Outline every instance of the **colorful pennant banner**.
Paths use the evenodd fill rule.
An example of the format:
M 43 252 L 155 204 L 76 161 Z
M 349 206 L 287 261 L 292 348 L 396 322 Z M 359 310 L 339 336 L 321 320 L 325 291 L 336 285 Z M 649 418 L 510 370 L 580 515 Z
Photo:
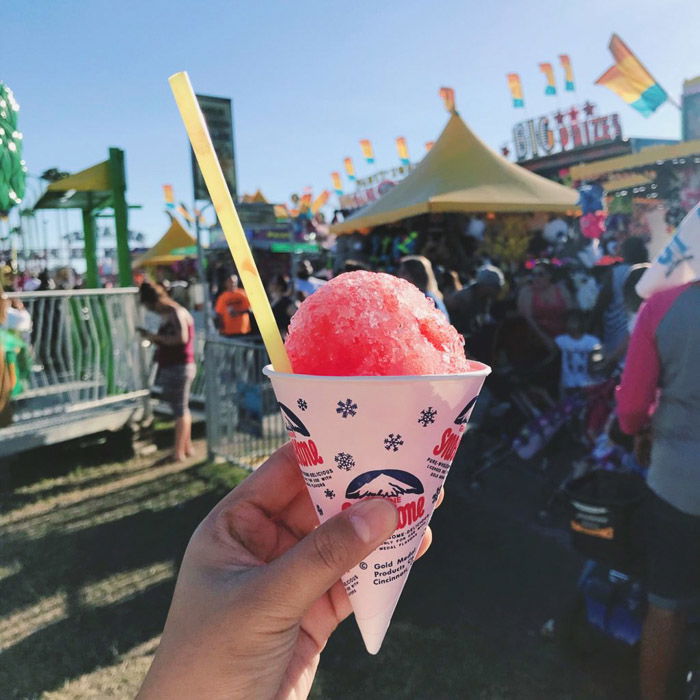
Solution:
M 373 164 L 375 159 L 374 154 L 373 148 L 369 139 L 363 139 L 359 141 L 362 152 L 365 159 L 368 164 Z
M 441 87 L 439 90 L 439 95 L 443 102 L 446 110 L 452 114 L 455 110 L 455 92 L 453 88 L 449 87 Z
M 524 100 L 521 82 L 518 73 L 509 73 L 507 76 L 508 84 L 513 102 L 513 108 L 524 108 Z
M 397 137 L 396 142 L 397 150 L 400 161 L 403 165 L 410 165 L 410 159 L 407 144 L 405 137 Z
M 184 203 L 180 202 L 179 206 L 177 207 L 177 211 L 184 219 L 190 223 L 192 223 L 194 220 L 188 209 Z
M 163 185 L 163 192 L 166 208 L 171 210 L 175 209 L 175 205 L 173 189 L 172 185 Z
M 339 196 L 343 194 L 343 189 L 342 184 L 341 177 L 339 172 L 331 172 L 331 176 L 333 187 L 335 191 Z
M 564 70 L 565 80 L 565 91 L 574 91 L 575 87 L 573 71 L 569 55 L 559 55 L 560 64 Z
M 311 206 L 311 211 L 313 215 L 316 215 L 323 206 L 325 206 L 328 201 L 331 193 L 327 190 L 325 190 L 316 198 Z
M 541 72 L 545 75 L 547 82 L 545 90 L 545 95 L 556 95 L 556 86 L 553 67 L 551 63 L 547 62 L 539 63 L 539 68 Z
M 433 141 L 429 141 L 425 143 L 425 145 L 426 151 L 430 151 L 432 148 L 435 142 Z
M 313 194 L 305 187 L 306 191 L 302 195 L 299 202 L 300 206 L 300 210 L 303 212 L 310 209 L 312 204 L 312 200 Z
M 349 180 L 354 182 L 356 179 L 355 168 L 352 160 L 349 156 L 344 159 L 344 163 L 345 171 Z

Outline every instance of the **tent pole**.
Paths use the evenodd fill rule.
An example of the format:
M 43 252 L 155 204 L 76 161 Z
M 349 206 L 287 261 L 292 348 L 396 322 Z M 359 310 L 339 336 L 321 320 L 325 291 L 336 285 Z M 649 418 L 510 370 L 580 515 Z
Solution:
M 99 281 L 97 261 L 97 254 L 96 237 L 94 216 L 92 204 L 92 195 L 88 192 L 88 204 L 86 208 L 82 210 L 83 229 L 84 241 L 84 252 L 86 263 L 86 284 L 87 288 L 99 288 Z

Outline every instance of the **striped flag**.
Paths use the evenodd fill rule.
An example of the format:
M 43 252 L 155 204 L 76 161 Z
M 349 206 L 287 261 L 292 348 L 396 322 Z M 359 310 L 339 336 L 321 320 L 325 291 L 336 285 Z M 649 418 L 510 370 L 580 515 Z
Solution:
M 179 206 L 177 208 L 177 212 L 181 214 L 185 220 L 191 223 L 195 220 L 194 219 L 184 203 L 180 202 Z
M 300 210 L 303 212 L 311 208 L 313 195 L 309 188 L 305 188 L 305 190 L 301 197 L 299 202 L 300 206 Z
M 355 168 L 352 160 L 350 157 L 346 157 L 344 160 L 345 171 L 347 175 L 349 180 L 353 182 L 356 180 Z
M 573 71 L 569 55 L 559 55 L 560 64 L 564 70 L 565 80 L 565 91 L 574 91 L 575 89 L 574 78 Z
M 410 160 L 407 145 L 405 137 L 399 137 L 395 139 L 399 158 L 402 164 L 403 165 L 410 165 Z
M 359 141 L 362 152 L 365 159 L 368 164 L 373 164 L 375 159 L 374 158 L 374 153 L 372 145 L 369 139 L 363 139 Z
M 166 208 L 171 210 L 176 208 L 175 207 L 173 188 L 172 185 L 163 185 L 163 192 Z
M 547 82 L 545 90 L 545 95 L 556 95 L 556 86 L 553 67 L 551 63 L 547 62 L 539 64 L 540 71 L 545 75 Z
M 311 206 L 311 211 L 313 215 L 316 215 L 321 208 L 326 205 L 328 201 L 331 193 L 327 190 L 325 190 L 316 198 Z
M 343 189 L 341 177 L 339 172 L 331 172 L 331 176 L 333 187 L 335 191 L 339 196 L 343 194 Z
M 524 100 L 521 82 L 518 73 L 509 73 L 507 76 L 508 84 L 513 102 L 513 108 L 524 108 Z
M 443 101 L 446 110 L 451 113 L 455 112 L 455 92 L 453 88 L 449 87 L 441 87 L 439 90 L 439 95 Z
M 668 100 L 667 92 L 662 88 L 619 36 L 613 34 L 609 44 L 609 48 L 615 60 L 615 64 L 602 75 L 595 83 L 607 87 L 644 116 L 647 117 L 654 113 L 658 107 Z

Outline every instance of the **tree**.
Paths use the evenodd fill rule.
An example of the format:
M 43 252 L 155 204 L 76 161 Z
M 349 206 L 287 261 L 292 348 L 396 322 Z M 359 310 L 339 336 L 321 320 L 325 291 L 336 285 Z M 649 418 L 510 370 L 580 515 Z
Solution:
M 0 81 L 0 216 L 6 216 L 11 208 L 21 203 L 25 190 L 26 167 L 22 157 L 22 135 L 17 128 L 17 116 L 19 107 L 10 88 Z

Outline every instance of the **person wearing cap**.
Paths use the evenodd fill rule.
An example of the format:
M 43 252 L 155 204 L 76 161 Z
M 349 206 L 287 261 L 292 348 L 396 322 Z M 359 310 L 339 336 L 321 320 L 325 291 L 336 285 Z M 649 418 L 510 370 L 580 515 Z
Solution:
M 485 327 L 494 325 L 492 313 L 492 306 L 506 283 L 502 272 L 498 267 L 491 265 L 485 265 L 478 269 L 473 283 L 451 295 L 445 302 L 452 322 L 455 327 L 465 338 L 468 353 L 481 360 L 479 356 L 485 353 L 477 347 L 478 343 L 475 339 Z M 491 359 L 484 357 L 485 362 Z

